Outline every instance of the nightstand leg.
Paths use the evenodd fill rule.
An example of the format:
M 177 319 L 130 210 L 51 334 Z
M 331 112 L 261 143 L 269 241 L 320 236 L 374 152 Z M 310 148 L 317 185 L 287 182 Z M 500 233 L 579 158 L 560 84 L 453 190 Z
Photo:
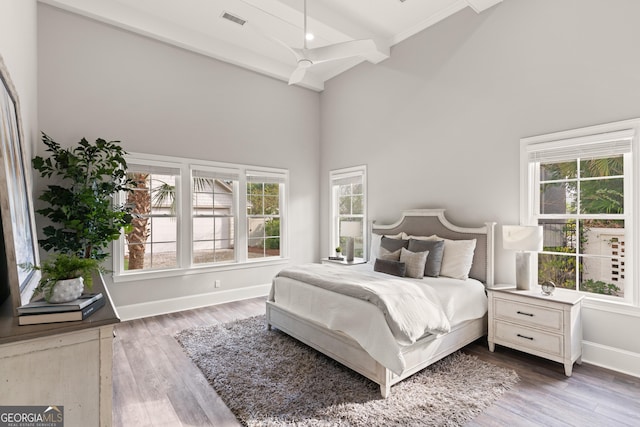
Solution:
M 488 347 L 490 352 L 494 352 L 495 350 L 495 343 L 490 341 L 488 343 Z
M 565 371 L 565 375 L 569 377 L 573 374 L 572 373 L 573 363 L 569 362 L 564 364 Z

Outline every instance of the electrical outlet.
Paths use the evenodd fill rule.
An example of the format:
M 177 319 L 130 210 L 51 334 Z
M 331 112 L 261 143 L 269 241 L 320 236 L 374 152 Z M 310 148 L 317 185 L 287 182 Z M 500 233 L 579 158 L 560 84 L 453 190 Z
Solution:
M 219 288 L 221 285 L 221 281 L 219 280 L 215 280 L 214 285 L 215 288 Z

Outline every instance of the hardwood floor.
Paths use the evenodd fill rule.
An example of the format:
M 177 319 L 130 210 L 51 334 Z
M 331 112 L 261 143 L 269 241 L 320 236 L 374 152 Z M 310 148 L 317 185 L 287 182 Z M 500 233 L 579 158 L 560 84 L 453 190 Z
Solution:
M 116 328 L 116 337 L 114 341 L 113 396 L 113 426 L 239 426 L 240 424 L 209 385 L 196 366 L 191 363 L 173 337 L 178 331 L 196 326 L 223 323 L 264 313 L 264 298 L 254 299 L 121 323 Z M 489 353 L 485 342 L 480 340 L 464 348 L 466 352 L 497 365 L 516 370 L 522 380 L 509 392 L 467 425 L 474 426 L 637 426 L 640 418 L 640 379 L 586 364 L 574 366 L 573 377 L 564 376 L 563 365 L 498 346 L 495 353 Z

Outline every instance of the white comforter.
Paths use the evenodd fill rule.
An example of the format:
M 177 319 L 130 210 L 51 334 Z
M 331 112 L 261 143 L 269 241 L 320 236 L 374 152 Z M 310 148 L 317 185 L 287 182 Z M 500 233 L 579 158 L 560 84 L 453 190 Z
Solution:
M 434 290 L 429 287 L 422 286 L 417 282 L 403 281 L 393 276 L 368 274 L 352 269 L 346 269 L 334 264 L 303 264 L 282 270 L 277 277 L 286 277 L 320 287 L 324 289 L 366 301 L 377 306 L 382 312 L 393 335 L 400 344 L 410 345 L 427 333 L 436 334 L 450 332 L 450 323 L 441 307 L 441 303 Z
M 274 281 L 271 298 L 276 304 L 297 314 L 319 323 L 330 329 L 343 332 L 355 339 L 373 358 L 396 374 L 401 374 L 405 367 L 405 363 L 402 353 L 402 347 L 408 343 L 399 342 L 393 335 L 381 311 L 374 305 L 366 301 L 343 295 L 286 277 L 277 277 Z M 406 281 L 425 289 L 426 294 L 435 294 L 442 310 L 452 327 L 465 321 L 483 317 L 487 310 L 487 300 L 483 284 L 473 279 L 461 280 L 445 278 L 429 278 L 419 279 L 399 278 L 375 272 L 370 264 L 338 268 L 355 269 L 377 279 L 381 277 Z

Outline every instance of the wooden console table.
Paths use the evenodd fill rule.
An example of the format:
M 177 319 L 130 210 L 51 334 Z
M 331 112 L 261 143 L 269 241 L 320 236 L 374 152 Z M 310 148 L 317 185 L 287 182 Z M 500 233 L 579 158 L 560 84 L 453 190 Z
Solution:
M 10 297 L 0 307 L 0 401 L 0 405 L 28 406 L 33 405 L 42 406 L 59 405 L 64 407 L 65 425 L 112 426 L 112 388 L 113 326 L 120 321 L 101 278 L 95 278 L 93 292 L 102 292 L 106 299 L 105 306 L 83 321 L 20 326 L 14 315 Z

